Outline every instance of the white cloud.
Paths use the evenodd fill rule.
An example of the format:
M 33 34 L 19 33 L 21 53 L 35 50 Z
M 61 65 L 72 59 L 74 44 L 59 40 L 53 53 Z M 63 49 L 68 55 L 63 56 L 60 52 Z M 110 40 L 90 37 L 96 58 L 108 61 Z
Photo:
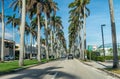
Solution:
M 5 29 L 5 39 L 10 39 L 11 41 L 13 37 L 12 32 L 10 29 L 6 28 Z M 2 26 L 0 22 L 0 38 L 2 35 Z

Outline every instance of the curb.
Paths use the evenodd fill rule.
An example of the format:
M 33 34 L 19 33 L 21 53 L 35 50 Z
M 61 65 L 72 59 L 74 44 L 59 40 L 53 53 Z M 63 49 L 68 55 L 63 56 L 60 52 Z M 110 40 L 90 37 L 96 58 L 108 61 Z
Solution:
M 118 78 L 120 78 L 120 75 L 116 73 L 114 73 L 110 71 L 103 69 L 97 68 L 95 69 L 101 70 L 107 73 L 112 76 L 114 76 Z
M 96 69 L 106 72 L 108 74 L 112 76 L 113 76 L 118 78 L 120 78 L 120 75 L 104 69 L 94 67 L 93 65 L 87 64 L 88 63 L 82 62 L 83 64 L 93 67 Z M 81 62 L 81 61 L 80 61 Z

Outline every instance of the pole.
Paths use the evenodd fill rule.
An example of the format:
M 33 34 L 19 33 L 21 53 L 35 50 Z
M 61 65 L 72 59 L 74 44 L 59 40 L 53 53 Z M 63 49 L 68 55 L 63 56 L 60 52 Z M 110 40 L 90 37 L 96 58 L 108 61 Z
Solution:
M 104 43 L 104 37 L 103 30 L 103 26 L 105 26 L 105 24 L 104 24 L 100 26 L 102 27 L 101 28 L 102 38 L 103 49 L 104 59 L 105 61 L 105 54 Z

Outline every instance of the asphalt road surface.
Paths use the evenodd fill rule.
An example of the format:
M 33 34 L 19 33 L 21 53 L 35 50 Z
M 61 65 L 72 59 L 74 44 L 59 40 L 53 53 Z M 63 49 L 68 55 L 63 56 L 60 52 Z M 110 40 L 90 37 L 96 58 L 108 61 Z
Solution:
M 60 60 L 51 62 L 37 66 L 33 67 L 17 72 L 2 76 L 0 76 L 0 79 L 118 79 L 113 77 L 112 77 L 106 73 L 102 71 L 96 69 L 92 67 L 85 65 L 78 60 L 76 59 L 70 60 L 66 59 L 62 59 Z

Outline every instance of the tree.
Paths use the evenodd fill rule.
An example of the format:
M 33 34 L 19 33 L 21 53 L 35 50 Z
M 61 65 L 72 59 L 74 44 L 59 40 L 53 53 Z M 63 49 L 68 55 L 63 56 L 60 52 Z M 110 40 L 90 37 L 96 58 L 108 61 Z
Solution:
M 51 27 L 52 30 L 50 30 L 54 32 L 52 32 L 51 35 L 51 40 L 52 38 L 53 36 L 53 42 L 52 41 L 53 45 L 52 48 L 53 46 L 52 51 L 54 49 L 53 53 L 54 52 L 55 53 L 57 49 L 56 50 L 56 45 L 57 41 L 56 34 L 58 31 L 58 30 L 63 28 L 62 21 L 61 22 L 61 17 L 53 15 L 51 18 L 51 19 L 50 23 Z M 58 56 L 57 55 L 58 51 L 56 54 L 56 59 Z M 53 33 L 53 35 L 52 37 L 52 33 Z M 58 44 L 57 43 L 57 45 L 58 45 Z
M 117 50 L 117 45 L 116 34 L 116 30 L 114 16 L 114 11 L 113 4 L 113 0 L 109 0 L 109 5 L 110 11 L 111 25 L 112 37 L 113 51 L 113 68 L 119 68 L 119 62 Z
M 34 40 L 34 38 L 37 38 L 36 24 L 35 23 L 37 22 L 35 21 L 35 23 L 34 23 L 34 19 L 31 22 L 30 25 L 27 24 L 27 29 L 25 30 L 26 35 L 30 35 L 30 60 L 32 58 L 32 53 L 33 51 L 32 51 L 32 43 L 33 43 L 32 41 Z M 34 25 L 35 24 L 35 25 Z
M 5 32 L 4 19 L 4 0 L 1 0 L 2 10 L 2 37 L 1 50 L 1 61 L 4 62 L 4 42 Z
M 22 0 L 22 14 L 21 21 L 20 34 L 20 48 L 19 61 L 19 66 L 23 66 L 24 64 L 23 58 L 24 56 L 24 39 L 25 25 L 25 21 L 26 9 L 25 8 L 26 4 L 26 0 Z
M 61 29 L 60 28 L 57 32 L 56 37 L 57 35 L 57 58 L 58 56 L 58 52 L 59 50 L 60 54 L 62 54 L 64 49 L 65 51 L 66 49 L 66 43 L 63 30 Z
M 82 52 L 80 51 L 83 61 L 84 59 L 84 48 L 86 48 L 86 30 L 85 32 L 86 28 L 86 25 L 85 27 L 86 22 L 86 18 L 89 13 L 89 9 L 85 6 L 89 3 L 89 0 L 75 0 L 75 1 L 69 4 L 69 8 L 71 8 L 70 13 L 69 11 L 70 15 L 70 21 L 68 21 L 72 23 L 70 24 L 75 23 L 74 27 L 75 26 L 77 26 L 77 28 L 76 32 L 81 31 L 81 33 L 80 34 L 82 35 L 77 34 L 77 36 L 75 38 L 79 37 L 78 36 L 78 35 L 81 36 L 80 41 L 80 46 L 82 50 Z M 79 26 L 79 31 L 78 29 Z M 77 21 L 77 25 L 76 23 Z M 74 41 L 73 43 L 75 43 Z M 72 46 L 72 43 L 71 44 Z
M 46 38 L 45 43 L 46 41 L 45 45 L 46 43 L 46 57 L 48 61 L 49 59 L 49 52 L 48 39 L 48 31 L 47 33 L 48 27 L 48 19 L 50 18 L 50 14 L 55 11 L 57 7 L 55 6 L 58 5 L 54 2 L 52 1 L 54 0 L 50 0 L 46 1 L 43 1 L 44 5 L 43 3 L 43 10 L 45 17 L 45 34 Z
M 83 37 L 84 41 L 83 39 L 84 43 L 83 41 L 84 47 L 84 53 L 86 53 L 86 17 L 89 16 L 90 12 L 88 8 L 87 9 L 86 5 L 89 4 L 90 0 L 84 0 L 83 3 L 83 13 L 84 19 L 83 24 L 84 22 L 83 29 L 83 33 L 84 33 Z
M 15 18 L 15 14 L 12 16 L 6 16 L 8 20 L 6 23 L 7 24 L 12 23 L 13 33 L 13 42 L 14 40 L 15 41 L 15 37 L 14 28 L 16 27 L 17 23 L 16 24 L 17 19 Z M 13 52 L 15 58 L 15 42 L 14 42 L 13 47 Z

